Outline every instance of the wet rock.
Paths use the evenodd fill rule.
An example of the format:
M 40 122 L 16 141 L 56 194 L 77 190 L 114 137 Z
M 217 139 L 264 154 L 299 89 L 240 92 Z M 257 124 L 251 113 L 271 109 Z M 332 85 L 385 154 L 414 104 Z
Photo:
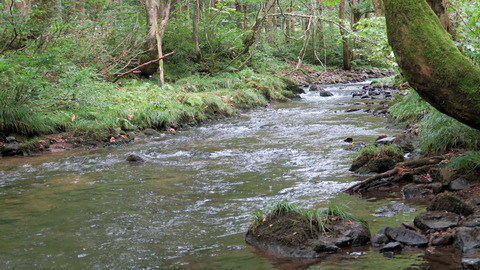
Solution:
M 414 146 L 416 138 L 417 137 L 413 134 L 409 133 L 401 133 L 396 136 L 394 141 L 392 143 L 399 146 L 405 152 L 413 152 L 415 148 Z
M 361 174 L 376 173 L 380 173 L 385 172 L 394 168 L 396 164 L 400 161 L 400 157 L 394 157 L 386 155 L 381 154 L 373 158 L 369 159 L 366 163 L 359 168 L 355 170 L 354 171 Z M 352 164 L 352 166 L 350 170 L 352 170 L 353 166 Z M 403 159 L 403 155 L 401 158 Z
M 460 220 L 460 216 L 454 213 L 447 212 L 441 211 L 429 211 L 419 215 L 415 217 L 414 221 L 414 225 L 423 231 L 433 230 L 438 231 L 443 231 L 449 228 L 453 228 L 458 226 Z
M 440 246 L 451 245 L 453 242 L 453 234 L 451 230 L 447 230 L 449 231 L 443 231 L 432 233 L 429 236 L 429 246 Z
M 385 245 L 390 242 L 390 240 L 387 235 L 386 237 L 385 230 L 390 227 L 385 227 L 375 234 L 371 240 L 372 246 L 375 247 L 379 247 Z
M 400 213 L 413 212 L 417 211 L 415 210 L 417 209 L 411 208 L 403 203 L 392 202 L 390 204 L 383 206 L 376 210 L 374 216 L 383 217 L 392 217 Z
M 455 232 L 454 239 L 454 243 L 456 248 L 460 250 L 462 253 L 467 255 L 476 253 L 480 254 L 480 227 L 468 228 L 470 227 L 458 227 Z
M 480 258 L 463 258 L 462 261 L 462 269 L 465 270 L 480 270 Z
M 403 248 L 402 244 L 399 242 L 390 242 L 380 249 L 380 251 L 381 253 L 395 251 L 401 251 Z
M 414 175 L 413 178 L 413 183 L 418 184 L 429 184 L 432 180 L 428 178 L 423 175 Z
M 473 207 L 467 204 L 457 196 L 452 193 L 448 192 L 442 192 L 436 196 L 427 208 L 428 211 L 446 211 L 455 213 L 466 216 L 473 214 Z
M 316 241 L 316 243 L 314 245 L 313 250 L 317 253 L 329 254 L 341 252 L 341 249 L 337 246 L 335 244 L 326 242 Z
M 344 111 L 348 113 L 349 112 L 354 112 L 362 110 L 358 108 L 349 108 Z
M 328 97 L 333 96 L 333 93 L 330 92 L 325 90 L 321 90 L 320 92 L 320 96 L 324 97 Z
M 467 217 L 465 221 L 463 221 L 461 225 L 465 227 L 480 227 L 480 216 L 474 215 Z
M 395 137 L 388 137 L 380 139 L 379 139 L 375 141 L 375 145 L 385 145 L 392 144 L 395 139 Z
M 300 85 L 296 82 L 290 78 L 287 78 L 286 77 L 282 78 L 283 81 L 286 85 L 286 89 L 291 92 L 295 94 L 301 94 L 305 93 L 304 88 L 307 88 L 302 85 Z M 307 86 L 308 88 L 308 85 Z
M 144 130 L 143 133 L 148 136 L 160 136 L 161 134 L 157 131 L 153 129 L 148 128 Z
M 422 198 L 432 194 L 427 190 L 426 190 L 424 185 L 422 184 L 417 184 L 411 183 L 404 186 L 401 191 L 402 194 L 404 199 Z
M 400 226 L 396 227 L 392 227 L 394 228 L 389 227 L 385 229 L 385 235 L 391 239 L 393 240 L 409 246 L 425 246 L 429 243 L 428 242 L 427 238 L 423 235 L 417 232 L 408 229 L 403 226 Z
M 443 185 L 440 183 L 436 182 L 434 183 L 429 184 L 425 187 L 428 189 L 432 190 L 433 194 L 437 195 L 438 194 L 443 191 Z
M 0 155 L 5 156 L 13 156 L 18 155 L 22 153 L 21 151 L 19 142 L 17 141 L 15 137 L 11 136 L 10 136 L 5 139 L 5 143 L 0 148 Z
M 353 138 L 351 137 L 346 137 L 348 138 L 344 139 L 344 142 L 350 142 L 348 143 L 353 142 Z
M 462 176 L 454 180 L 449 183 L 448 188 L 453 191 L 462 190 L 470 187 L 480 182 L 480 180 L 478 177 L 471 175 L 467 176 Z
M 128 155 L 128 156 L 126 160 L 129 162 L 134 163 L 143 163 L 147 161 L 147 159 L 137 154 L 132 154 Z

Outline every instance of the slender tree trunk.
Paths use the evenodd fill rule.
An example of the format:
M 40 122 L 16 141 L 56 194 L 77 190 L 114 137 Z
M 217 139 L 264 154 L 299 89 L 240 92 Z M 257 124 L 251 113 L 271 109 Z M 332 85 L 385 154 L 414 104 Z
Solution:
M 195 0 L 194 11 L 192 20 L 193 24 L 193 39 L 194 47 L 196 54 L 195 59 L 196 57 L 196 61 L 199 61 L 201 58 L 201 51 L 199 45 L 198 30 L 198 26 L 200 7 L 200 0 Z
M 346 31 L 344 30 L 345 26 L 344 24 L 345 16 L 345 5 L 346 0 L 341 0 L 340 5 L 339 12 L 340 26 L 340 30 L 342 38 L 343 52 L 343 66 L 344 70 L 350 70 L 351 68 L 350 55 L 349 56 L 348 40 L 346 37 Z
M 165 28 L 170 17 L 171 8 L 172 0 L 145 0 L 144 4 L 147 14 L 147 25 L 149 38 L 146 42 L 146 46 L 148 50 L 157 52 L 157 57 L 151 57 L 154 58 L 160 58 L 163 56 L 162 45 Z M 163 86 L 165 82 L 164 79 L 164 64 L 163 59 L 158 62 L 158 68 L 160 79 L 160 85 Z
M 163 55 L 162 42 L 163 44 L 163 37 L 165 30 L 167 24 L 170 16 L 170 12 L 171 4 L 172 0 L 167 0 L 164 7 L 162 16 L 161 21 L 156 33 L 156 37 L 158 53 L 158 58 L 161 58 Z M 160 84 L 162 87 L 165 83 L 164 76 L 164 63 L 163 59 L 159 61 L 159 68 Z
M 244 16 L 244 30 L 247 31 L 248 29 L 248 11 L 246 2 L 243 6 Z
M 462 55 L 453 42 L 450 35 L 446 32 L 439 19 L 429 6 L 425 0 L 384 0 L 386 13 L 387 31 L 389 42 L 392 47 L 403 75 L 420 96 L 440 111 L 472 127 L 480 130 L 480 68 L 472 63 Z
M 383 16 L 385 13 L 383 2 L 383 0 L 372 0 L 374 7 L 375 13 L 377 17 Z

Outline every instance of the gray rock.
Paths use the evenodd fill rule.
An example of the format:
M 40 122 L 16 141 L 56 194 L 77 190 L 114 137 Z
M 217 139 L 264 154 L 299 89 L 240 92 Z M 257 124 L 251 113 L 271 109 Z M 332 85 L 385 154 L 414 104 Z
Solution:
M 474 253 L 478 253 L 479 250 L 474 249 L 480 249 L 480 227 L 468 228 L 470 227 L 458 227 L 455 232 L 454 239 L 454 243 L 456 248 L 460 250 L 462 253 L 467 255 Z
M 153 129 L 148 128 L 143 131 L 143 132 L 145 135 L 152 136 L 160 136 L 161 134 L 157 131 Z
M 3 156 L 12 156 L 21 154 L 20 145 L 16 140 L 9 140 L 9 142 L 5 143 L 0 149 L 0 154 Z
M 401 191 L 402 194 L 404 199 L 421 198 L 432 194 L 424 188 L 426 187 L 422 184 L 415 184 L 411 183 L 404 186 Z
M 328 254 L 341 252 L 341 249 L 334 244 L 331 243 L 318 241 L 315 245 L 314 244 L 313 250 L 318 253 Z
M 448 186 L 449 189 L 454 191 L 461 190 L 468 188 L 479 182 L 479 180 L 477 177 L 469 176 L 462 176 L 450 182 Z
M 408 152 L 413 152 L 415 148 L 414 146 L 415 144 L 416 136 L 410 133 L 401 133 L 396 136 L 394 142 L 393 140 L 393 144 L 398 145 L 403 151 Z
M 333 93 L 330 92 L 325 90 L 321 90 L 320 92 L 320 96 L 325 97 L 333 96 Z
M 480 216 L 476 215 L 474 215 L 467 217 L 467 218 L 461 225 L 465 227 L 480 227 Z
M 403 203 L 393 202 L 389 204 L 381 207 L 379 209 L 375 210 L 375 214 L 373 214 L 374 216 L 383 217 L 392 217 L 400 213 L 414 212 L 417 210 L 413 208 L 411 208 Z
M 425 246 L 429 243 L 428 242 L 427 238 L 423 235 L 417 232 L 408 229 L 402 226 L 397 226 L 399 227 L 395 227 L 391 228 L 391 227 L 386 228 L 385 233 L 389 238 L 406 245 L 411 246 Z
M 18 140 L 13 136 L 8 136 L 7 138 L 6 136 L 5 142 L 7 143 L 18 142 Z
M 146 162 L 146 158 L 143 157 L 139 155 L 135 154 L 130 154 L 127 158 L 126 160 L 129 162 L 134 163 L 142 163 Z
M 414 225 L 423 231 L 432 230 L 439 231 L 443 231 L 449 228 L 457 227 L 460 220 L 460 216 L 454 213 L 441 211 L 429 211 L 419 215 L 415 217 L 414 221 Z
M 392 251 L 401 251 L 403 248 L 402 244 L 398 242 L 391 242 L 389 243 L 380 249 L 381 254 L 382 253 Z
M 385 245 L 390 242 L 390 240 L 383 232 L 379 232 L 375 234 L 371 240 L 372 246 L 375 247 L 379 247 Z
M 463 258 L 462 261 L 462 269 L 465 270 L 480 270 L 480 258 Z
M 455 213 L 466 216 L 473 214 L 473 207 L 465 203 L 464 201 L 454 194 L 449 192 L 444 192 L 439 194 L 435 197 L 427 208 L 428 211 L 446 211 Z
M 453 235 L 452 233 L 447 231 L 448 232 L 439 232 L 430 234 L 429 243 L 430 246 L 440 246 L 451 245 L 453 242 Z
M 385 137 L 387 138 L 383 138 L 375 141 L 375 145 L 383 145 L 392 144 L 393 142 L 396 138 L 397 137 Z

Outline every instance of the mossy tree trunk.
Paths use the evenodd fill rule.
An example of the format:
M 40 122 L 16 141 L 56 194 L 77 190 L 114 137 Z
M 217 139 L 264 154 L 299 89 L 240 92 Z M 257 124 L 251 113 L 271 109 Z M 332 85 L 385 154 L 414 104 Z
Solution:
M 387 30 L 389 42 L 392 47 L 403 75 L 422 98 L 440 111 L 472 127 L 480 130 L 480 69 L 463 56 L 454 44 L 450 36 L 445 30 L 436 15 L 425 0 L 384 0 L 386 14 Z

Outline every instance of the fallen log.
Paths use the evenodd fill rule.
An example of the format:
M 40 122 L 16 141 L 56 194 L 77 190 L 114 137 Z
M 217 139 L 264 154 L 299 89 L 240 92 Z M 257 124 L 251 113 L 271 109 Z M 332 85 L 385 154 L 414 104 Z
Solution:
M 399 166 L 395 168 L 386 172 L 375 175 L 368 178 L 344 190 L 344 192 L 355 192 L 364 187 L 375 181 L 379 180 L 383 178 L 389 177 L 397 174 L 400 170 Z
M 111 82 L 114 83 L 117 81 L 117 80 L 126 75 L 140 69 L 141 68 L 150 64 L 158 62 L 163 59 L 175 53 L 175 51 L 171 52 L 162 56 L 162 57 L 156 59 L 145 63 L 138 66 L 126 72 L 116 76 L 116 78 Z

